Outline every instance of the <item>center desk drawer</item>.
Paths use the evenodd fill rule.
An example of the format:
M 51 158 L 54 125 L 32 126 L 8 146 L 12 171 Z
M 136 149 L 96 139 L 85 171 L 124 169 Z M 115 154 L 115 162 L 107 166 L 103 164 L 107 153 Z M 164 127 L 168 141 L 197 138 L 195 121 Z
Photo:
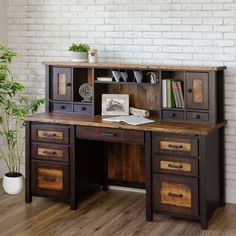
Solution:
M 39 141 L 56 143 L 69 144 L 69 127 L 65 126 L 53 125 L 37 124 L 33 124 L 32 127 L 31 133 L 32 137 L 32 141 Z
M 94 140 L 103 141 L 114 142 L 142 144 L 144 143 L 144 131 L 127 130 L 121 129 L 105 128 L 95 127 L 77 126 L 76 129 L 76 137 L 82 139 Z
M 69 160 L 69 147 L 66 145 L 44 144 L 46 143 L 32 143 L 32 159 L 57 161 L 68 162 Z
M 154 154 L 160 153 L 161 154 L 166 154 L 177 155 L 198 156 L 198 141 L 196 138 L 186 137 L 177 137 L 169 135 L 170 136 L 165 135 L 161 135 L 153 134 L 152 143 L 153 150 Z

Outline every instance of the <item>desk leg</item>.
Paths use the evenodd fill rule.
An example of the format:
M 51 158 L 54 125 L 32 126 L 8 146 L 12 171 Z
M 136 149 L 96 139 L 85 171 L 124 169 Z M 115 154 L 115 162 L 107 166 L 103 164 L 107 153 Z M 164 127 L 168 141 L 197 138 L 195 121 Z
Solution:
M 103 164 L 103 191 L 107 191 L 109 189 L 108 186 L 108 146 L 105 142 L 104 145 L 104 153 L 103 157 L 104 155 Z
M 220 206 L 225 206 L 225 141 L 224 127 L 221 127 L 219 131 L 219 139 L 220 157 L 220 161 L 219 166 L 220 164 Z
M 30 203 L 32 202 L 31 185 L 31 147 L 30 143 L 31 139 L 31 126 L 30 122 L 26 122 L 25 133 L 26 133 L 25 150 L 25 159 L 26 157 L 25 164 L 26 175 L 25 182 L 25 201 L 26 203 Z
M 77 192 L 78 186 L 77 181 L 78 177 L 77 176 L 77 169 L 76 152 L 75 146 L 76 144 L 76 135 L 75 126 L 71 126 L 70 129 L 70 204 L 71 210 L 76 210 L 78 206 L 77 205 L 77 197 L 78 199 Z
M 151 154 L 152 156 L 151 149 L 151 132 L 145 132 L 145 168 L 146 186 L 146 219 L 147 221 L 151 221 L 153 220 L 153 216 L 152 199 L 152 177 Z

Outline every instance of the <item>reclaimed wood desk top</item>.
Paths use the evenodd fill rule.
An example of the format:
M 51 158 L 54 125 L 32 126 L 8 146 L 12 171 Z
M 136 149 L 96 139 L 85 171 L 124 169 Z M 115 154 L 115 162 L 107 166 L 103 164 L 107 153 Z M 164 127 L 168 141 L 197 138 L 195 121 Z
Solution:
M 219 123 L 215 125 L 196 124 L 180 123 L 175 123 L 163 122 L 159 120 L 155 119 L 156 122 L 137 126 L 130 125 L 123 123 L 110 122 L 106 122 L 102 120 L 102 116 L 98 115 L 94 116 L 78 115 L 76 114 L 56 113 L 50 112 L 52 113 L 44 113 L 29 115 L 24 118 L 25 121 L 40 122 L 58 124 L 79 125 L 83 126 L 98 127 L 133 130 L 146 131 L 161 132 L 181 134 L 194 135 L 207 135 L 216 130 L 224 126 L 226 122 Z
M 70 61 L 43 61 L 45 62 L 41 62 L 45 65 L 57 66 L 66 67 L 72 67 L 89 68 L 110 69 L 115 69 L 113 68 L 120 69 L 128 69 L 135 70 L 133 69 L 153 70 L 176 70 L 197 71 L 218 71 L 226 69 L 226 66 L 193 66 L 173 65 L 155 65 L 135 64 L 130 64 L 110 63 L 82 63 Z

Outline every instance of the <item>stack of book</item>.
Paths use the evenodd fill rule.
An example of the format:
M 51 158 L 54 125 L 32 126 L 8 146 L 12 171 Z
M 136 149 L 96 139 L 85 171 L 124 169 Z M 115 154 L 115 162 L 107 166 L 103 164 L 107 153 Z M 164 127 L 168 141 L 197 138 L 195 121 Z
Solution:
M 170 79 L 163 79 L 162 82 L 162 107 L 165 108 L 184 108 L 184 104 L 183 87 L 183 81 Z

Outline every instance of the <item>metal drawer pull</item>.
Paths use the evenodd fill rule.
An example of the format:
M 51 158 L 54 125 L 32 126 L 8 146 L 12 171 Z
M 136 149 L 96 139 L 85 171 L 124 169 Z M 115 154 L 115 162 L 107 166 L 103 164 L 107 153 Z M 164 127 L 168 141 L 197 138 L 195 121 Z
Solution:
M 181 165 L 174 165 L 170 163 L 169 162 L 168 167 L 172 168 L 176 168 L 181 169 L 184 167 Z
M 109 133 L 103 132 L 105 133 L 101 133 L 102 136 L 111 137 L 115 137 L 115 134 L 113 133 Z
M 46 133 L 42 134 L 46 137 L 56 137 L 58 135 L 54 133 L 52 134 Z
M 168 196 L 173 197 L 182 198 L 183 196 L 183 194 L 179 194 L 170 192 L 169 191 Z
M 200 117 L 200 115 L 198 114 L 194 116 L 195 119 L 199 119 Z
M 58 153 L 54 151 L 53 152 L 47 151 L 43 151 L 44 154 L 51 155 L 56 155 Z
M 170 144 L 167 146 L 171 148 L 178 149 L 183 148 L 183 145 L 179 145 Z
M 43 180 L 44 179 L 46 181 L 48 181 L 53 182 L 57 180 L 53 177 L 49 176 L 44 176 Z
M 61 109 L 65 109 L 66 108 L 63 104 L 60 108 Z

